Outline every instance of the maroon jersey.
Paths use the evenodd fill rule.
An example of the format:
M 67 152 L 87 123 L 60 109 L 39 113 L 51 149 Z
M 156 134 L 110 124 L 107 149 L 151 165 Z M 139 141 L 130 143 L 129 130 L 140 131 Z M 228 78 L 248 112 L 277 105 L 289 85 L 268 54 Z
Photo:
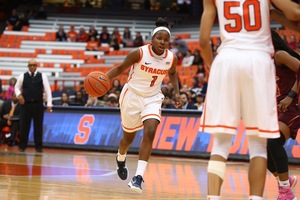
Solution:
M 283 66 L 277 66 L 276 64 L 276 72 L 277 94 L 277 102 L 279 102 L 286 97 L 293 86 L 294 85 L 297 78 L 296 73 L 287 67 Z M 284 123 L 288 126 L 289 126 L 291 133 L 291 138 L 294 139 L 296 138 L 298 130 L 300 127 L 300 111 L 297 105 L 298 101 L 298 97 L 295 97 L 292 102 L 288 107 L 286 112 L 279 113 L 278 116 L 279 121 L 283 122 Z
M 291 89 L 295 83 L 297 77 L 295 72 L 290 69 L 287 67 L 283 66 L 279 66 L 275 65 L 276 67 L 276 76 L 277 92 L 276 94 L 277 98 L 277 102 L 279 102 L 286 97 Z M 298 100 L 297 96 L 295 99 L 294 97 L 292 104 L 297 104 Z

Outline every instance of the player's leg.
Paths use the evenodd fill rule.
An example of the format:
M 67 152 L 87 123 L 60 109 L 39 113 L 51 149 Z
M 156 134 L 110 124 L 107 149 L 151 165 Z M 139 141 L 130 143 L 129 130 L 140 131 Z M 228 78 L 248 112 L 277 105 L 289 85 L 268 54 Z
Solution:
M 228 157 L 230 148 L 231 146 L 233 136 L 234 135 L 217 133 L 218 134 L 214 134 L 214 141 L 213 145 L 210 159 L 208 163 L 208 194 L 207 198 L 211 200 L 216 200 L 220 199 L 221 187 L 225 176 L 226 168 L 226 161 Z
M 249 179 L 250 193 L 250 199 L 258 199 L 256 200 L 262 199 L 265 183 L 267 168 L 267 147 L 266 149 L 267 143 L 266 138 L 261 138 L 255 135 L 252 135 L 247 137 L 248 138 L 249 150 L 250 161 L 248 179 Z
M 152 150 L 152 146 L 155 135 L 156 130 L 159 123 L 160 122 L 156 119 L 148 119 L 144 121 L 144 132 L 143 137 L 139 150 L 139 158 L 135 175 L 132 179 L 130 183 L 128 185 L 129 187 L 137 192 L 141 193 L 142 189 L 141 185 L 144 180 L 143 179 L 144 173 L 148 164 L 148 161 L 150 157 Z
M 122 180 L 126 180 L 128 176 L 128 170 L 126 166 L 126 155 L 129 148 L 135 137 L 136 133 L 137 132 L 129 133 L 123 130 L 123 137 L 120 142 L 119 145 L 119 147 L 116 159 L 117 163 L 117 171 L 118 175 Z
M 269 151 L 273 162 L 276 167 L 276 171 L 272 170 L 272 164 L 270 167 L 268 164 L 268 169 L 272 172 L 275 177 L 277 177 L 279 186 L 278 189 L 279 194 L 278 195 L 278 199 L 280 200 L 282 199 L 291 200 L 295 199 L 295 196 L 292 191 L 292 187 L 296 186 L 297 181 L 297 177 L 293 176 L 289 176 L 288 163 L 288 157 L 286 152 L 283 146 L 288 138 L 290 138 L 291 133 L 289 127 L 285 124 L 283 122 L 279 122 L 279 126 L 281 131 L 281 136 L 280 138 L 272 139 L 268 139 L 268 145 L 267 143 L 268 151 Z
M 119 176 L 122 180 L 126 180 L 128 176 L 128 171 L 126 165 L 126 156 L 127 152 L 135 137 L 137 131 L 143 128 L 143 126 L 142 122 L 140 118 L 141 109 L 143 106 L 141 99 L 143 98 L 127 89 L 125 85 L 120 95 L 120 107 L 121 117 L 123 132 L 123 137 L 120 141 L 119 146 L 118 153 L 116 158 L 117 162 L 117 171 Z
M 152 150 L 152 146 L 156 131 L 158 126 L 160 122 L 161 114 L 161 107 L 164 96 L 160 93 L 151 97 L 145 98 L 143 102 L 144 102 L 144 107 L 141 114 L 141 119 L 143 120 L 143 124 L 144 130 L 143 137 L 140 145 L 139 152 L 139 158 L 135 175 L 129 183 L 128 185 L 129 187 L 137 192 L 141 193 L 142 189 L 141 185 L 144 180 L 144 173 L 148 164 L 148 161 L 150 157 Z

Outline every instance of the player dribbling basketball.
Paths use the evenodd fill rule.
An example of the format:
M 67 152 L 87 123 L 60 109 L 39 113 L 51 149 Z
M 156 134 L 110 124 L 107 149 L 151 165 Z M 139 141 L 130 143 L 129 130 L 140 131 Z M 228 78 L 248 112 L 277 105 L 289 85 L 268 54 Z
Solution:
M 129 187 L 137 192 L 141 193 L 142 189 L 141 185 L 144 179 L 144 174 L 152 149 L 152 144 L 155 136 L 156 130 L 160 122 L 161 114 L 161 107 L 164 96 L 161 92 L 161 87 L 163 79 L 168 74 L 175 91 L 175 107 L 180 107 L 182 103 L 180 98 L 177 74 L 176 70 L 177 58 L 172 52 L 168 50 L 170 41 L 171 34 L 168 27 L 169 23 L 165 19 L 159 18 L 156 22 L 157 27 L 152 32 L 152 37 L 151 44 L 144 45 L 131 51 L 120 65 L 110 70 L 107 75 L 111 80 L 120 74 L 128 68 L 131 67 L 129 74 L 128 82 L 124 86 L 121 93 L 119 102 L 121 111 L 121 116 L 122 126 L 124 134 L 120 142 L 119 149 L 116 159 L 117 163 L 117 170 L 119 177 L 123 180 L 127 180 L 128 172 L 126 165 L 126 154 L 135 137 L 137 130 L 144 129 L 143 138 L 140 145 L 139 156 L 136 173 L 128 185 Z

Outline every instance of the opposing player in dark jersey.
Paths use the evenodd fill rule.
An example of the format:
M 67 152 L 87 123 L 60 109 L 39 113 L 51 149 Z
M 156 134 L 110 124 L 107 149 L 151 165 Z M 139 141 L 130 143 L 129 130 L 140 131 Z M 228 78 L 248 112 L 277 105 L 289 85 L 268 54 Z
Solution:
M 272 139 L 268 139 L 267 145 L 268 153 L 268 170 L 278 179 L 279 191 L 278 200 L 293 200 L 297 199 L 291 190 L 297 183 L 297 176 L 289 176 L 288 167 L 288 157 L 283 146 L 289 138 L 295 139 L 299 128 L 300 128 L 300 117 L 298 105 L 298 93 L 297 95 L 298 87 L 297 73 L 299 72 L 300 61 L 300 55 L 299 55 L 288 47 L 276 32 L 272 30 L 272 39 L 275 50 L 275 54 L 274 58 L 276 69 L 277 96 L 278 110 L 278 115 L 280 134 L 280 138 Z

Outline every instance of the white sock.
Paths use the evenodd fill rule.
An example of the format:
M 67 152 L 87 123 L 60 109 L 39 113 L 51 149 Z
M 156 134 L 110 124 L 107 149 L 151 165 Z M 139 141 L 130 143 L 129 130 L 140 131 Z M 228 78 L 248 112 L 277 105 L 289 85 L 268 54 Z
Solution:
M 126 157 L 126 153 L 123 155 L 119 153 L 119 149 L 118 151 L 117 158 L 118 161 L 125 161 Z
M 220 196 L 208 195 L 207 196 L 207 200 L 219 200 L 222 198 Z
M 138 163 L 136 172 L 135 176 L 140 175 L 143 177 L 145 170 L 147 166 L 148 162 L 143 160 L 138 160 Z
M 249 197 L 249 200 L 263 200 L 263 197 L 257 196 L 252 195 L 252 196 Z
M 279 186 L 287 187 L 291 185 L 290 184 L 289 180 L 284 181 L 280 181 L 279 179 Z

